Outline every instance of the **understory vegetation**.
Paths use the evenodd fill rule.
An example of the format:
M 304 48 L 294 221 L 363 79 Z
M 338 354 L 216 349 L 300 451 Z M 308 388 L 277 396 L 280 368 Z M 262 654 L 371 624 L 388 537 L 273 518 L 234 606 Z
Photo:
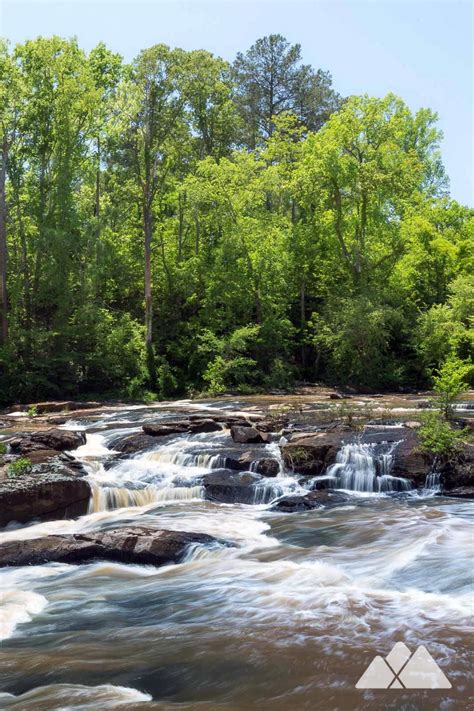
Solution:
M 130 65 L 101 43 L 87 54 L 72 39 L 39 38 L 11 48 L 0 42 L 0 403 L 89 394 L 118 394 L 132 399 L 291 387 L 295 380 L 320 381 L 369 389 L 428 386 L 439 370 L 472 383 L 474 280 L 473 257 L 474 211 L 451 200 L 440 154 L 440 134 L 435 113 L 425 108 L 413 113 L 397 95 L 339 97 L 327 72 L 302 64 L 300 49 L 276 34 L 259 40 L 231 64 L 203 50 L 188 52 L 158 44 L 142 52 Z M 440 407 L 449 416 L 449 392 Z

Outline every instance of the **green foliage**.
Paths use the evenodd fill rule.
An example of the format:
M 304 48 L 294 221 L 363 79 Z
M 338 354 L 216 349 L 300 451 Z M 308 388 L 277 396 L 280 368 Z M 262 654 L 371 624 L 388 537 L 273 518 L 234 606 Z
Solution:
M 38 409 L 36 405 L 30 405 L 27 409 L 27 414 L 29 418 L 34 418 L 38 413 Z
M 7 453 L 8 449 L 8 447 L 5 443 L 1 442 L 0 443 L 0 455 L 4 455 Z
M 469 363 L 474 349 L 473 306 L 474 212 L 449 199 L 439 152 L 440 135 L 434 114 L 426 108 L 413 113 L 399 97 L 353 96 L 342 102 L 332 87 L 330 75 L 302 63 L 301 48 L 277 34 L 259 40 L 231 65 L 203 50 L 188 52 L 159 44 L 145 50 L 129 65 L 101 43 L 87 55 L 75 41 L 57 37 L 32 39 L 10 50 L 5 42 L 0 45 L 0 123 L 9 152 L 4 188 L 7 230 L 0 230 L 0 247 L 7 245 L 8 271 L 0 263 L 0 282 L 6 278 L 8 308 L 0 307 L 0 404 L 89 393 L 114 393 L 137 399 L 171 398 L 187 392 L 253 391 L 264 388 L 290 388 L 296 379 L 327 380 L 372 388 L 427 385 L 431 372 L 453 357 Z
M 467 428 L 461 429 L 456 429 L 445 418 L 441 412 L 428 412 L 422 414 L 422 424 L 418 431 L 418 435 L 421 449 L 429 454 L 444 458 L 452 458 L 460 451 L 463 441 L 467 440 L 469 432 Z
M 11 463 L 7 467 L 7 476 L 10 477 L 22 476 L 23 475 L 28 474 L 31 468 L 31 460 L 25 457 L 21 457 Z
M 473 371 L 473 367 L 472 363 L 468 363 L 453 357 L 444 362 L 438 372 L 433 378 L 434 388 L 436 395 L 435 403 L 440 409 L 444 417 L 449 420 L 453 415 L 455 402 L 458 397 L 468 389 L 468 377 Z

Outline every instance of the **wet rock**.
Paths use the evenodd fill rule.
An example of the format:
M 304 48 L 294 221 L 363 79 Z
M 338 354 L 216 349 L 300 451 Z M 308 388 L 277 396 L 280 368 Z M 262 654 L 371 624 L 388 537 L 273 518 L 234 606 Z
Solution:
M 86 480 L 77 476 L 59 460 L 52 460 L 47 463 L 34 465 L 28 472 L 0 479 L 0 525 L 4 526 L 11 521 L 24 522 L 37 518 L 46 519 L 78 516 L 87 513 L 88 504 L 91 493 L 90 485 Z
M 129 455 L 152 448 L 156 446 L 156 439 L 150 435 L 142 433 L 138 433 L 119 437 L 108 444 L 110 448 L 125 455 Z
M 403 438 L 397 446 L 393 454 L 393 461 L 391 473 L 394 476 L 403 477 L 410 480 L 415 487 L 423 487 L 426 480 L 426 476 L 430 473 L 433 462 L 433 457 L 420 451 L 420 447 L 418 437 L 415 431 L 409 428 L 405 428 Z
M 320 490 L 316 491 L 312 491 L 305 495 L 297 495 L 285 496 L 276 501 L 271 508 L 272 511 L 291 513 L 311 510 L 323 507 L 337 506 L 351 501 L 351 496 L 341 492 L 329 490 Z
M 257 458 L 253 452 L 245 452 L 238 460 L 229 460 L 235 463 L 235 467 L 230 464 L 225 464 L 231 469 L 237 469 L 257 472 L 257 474 L 262 474 L 262 476 L 277 476 L 280 469 L 280 463 L 278 460 L 271 457 Z
M 457 498 L 468 499 L 474 499 L 474 486 L 463 486 L 457 488 L 451 489 L 444 492 L 444 495 L 451 497 Z
M 189 433 L 197 433 L 219 431 L 222 429 L 221 424 L 210 418 L 204 419 L 191 419 L 152 424 L 145 424 L 142 428 L 145 434 L 155 437 L 160 437 L 178 434 Z
M 343 440 L 347 440 L 353 437 L 353 433 L 347 431 L 343 428 L 339 428 L 331 431 L 317 432 L 308 436 L 303 436 L 289 442 L 281 447 L 283 459 L 286 466 L 296 472 L 310 476 L 322 474 L 325 469 L 335 462 L 337 453 L 341 447 Z
M 269 433 L 265 432 L 259 432 L 255 427 L 237 426 L 231 426 L 231 435 L 234 442 L 247 444 L 264 443 L 271 441 Z
M 77 432 L 52 428 L 48 430 L 32 432 L 26 433 L 9 441 L 12 452 L 23 455 L 27 455 L 31 452 L 39 450 L 53 450 L 58 451 L 73 450 L 86 443 L 86 436 L 85 432 Z
M 336 392 L 334 392 L 329 394 L 329 399 L 334 400 L 340 400 L 344 399 L 344 395 L 341 395 L 343 394 Z
M 57 535 L 23 541 L 20 546 L 14 541 L 0 545 L 0 566 L 37 565 L 54 562 L 75 564 L 88 562 L 94 560 L 104 560 L 123 563 L 161 566 L 172 563 L 180 563 L 191 545 L 198 544 L 208 545 L 217 542 L 213 537 L 199 533 L 149 529 L 137 526 L 85 534 Z
M 263 479 L 259 474 L 251 472 L 246 472 L 242 473 L 226 469 L 219 469 L 205 475 L 202 479 L 202 484 L 205 490 L 205 494 L 207 499 L 224 503 L 241 503 L 252 504 L 255 500 L 255 493 L 254 486 Z
M 472 498 L 472 492 L 474 489 L 474 445 L 466 443 L 463 448 L 455 458 L 437 465 L 437 469 L 440 474 L 441 492 L 449 496 L 462 496 L 464 498 Z M 459 492 L 453 495 L 453 491 Z

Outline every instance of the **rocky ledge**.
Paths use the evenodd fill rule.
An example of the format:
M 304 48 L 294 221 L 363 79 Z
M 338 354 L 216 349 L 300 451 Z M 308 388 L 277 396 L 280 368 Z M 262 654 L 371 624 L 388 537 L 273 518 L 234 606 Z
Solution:
M 34 451 L 47 450 L 56 452 L 73 450 L 86 443 L 86 434 L 83 432 L 78 432 L 53 428 L 46 430 L 26 433 L 15 437 L 8 442 L 13 453 L 23 455 L 27 455 Z
M 206 534 L 165 530 L 155 530 L 137 526 L 85 534 L 57 535 L 22 541 L 20 546 L 14 541 L 0 545 L 0 567 L 11 566 L 36 565 L 55 562 L 76 564 L 99 560 L 133 564 L 141 564 L 158 566 L 181 562 L 192 544 L 210 545 L 218 541 Z
M 78 475 L 72 467 L 68 466 L 59 458 L 54 458 L 45 463 L 33 465 L 27 472 L 12 476 L 7 476 L 4 472 L 0 477 L 0 526 L 4 526 L 12 521 L 22 523 L 36 519 L 70 518 L 87 513 L 91 491 L 89 483 Z

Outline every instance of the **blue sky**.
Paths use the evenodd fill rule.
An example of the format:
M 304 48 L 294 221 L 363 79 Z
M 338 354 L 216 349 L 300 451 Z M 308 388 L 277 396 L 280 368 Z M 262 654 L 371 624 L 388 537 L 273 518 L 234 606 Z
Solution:
M 451 183 L 451 194 L 460 202 L 474 206 L 474 37 L 473 26 L 474 4 L 469 0 L 401 0 L 389 2 L 382 0 L 246 0 L 182 1 L 176 0 L 98 0 L 91 2 L 76 0 L 0 0 L 0 34 L 15 43 L 39 35 L 77 36 L 80 44 L 87 50 L 102 40 L 129 60 L 142 48 L 161 42 L 187 49 L 205 48 L 229 60 L 233 59 L 237 51 L 244 51 L 259 37 L 272 33 L 282 33 L 293 43 L 302 43 L 304 61 L 332 72 L 334 87 L 343 95 L 362 93 L 380 96 L 392 91 L 401 96 L 413 110 L 425 105 L 437 111 L 445 138 L 442 147 L 443 157 Z

